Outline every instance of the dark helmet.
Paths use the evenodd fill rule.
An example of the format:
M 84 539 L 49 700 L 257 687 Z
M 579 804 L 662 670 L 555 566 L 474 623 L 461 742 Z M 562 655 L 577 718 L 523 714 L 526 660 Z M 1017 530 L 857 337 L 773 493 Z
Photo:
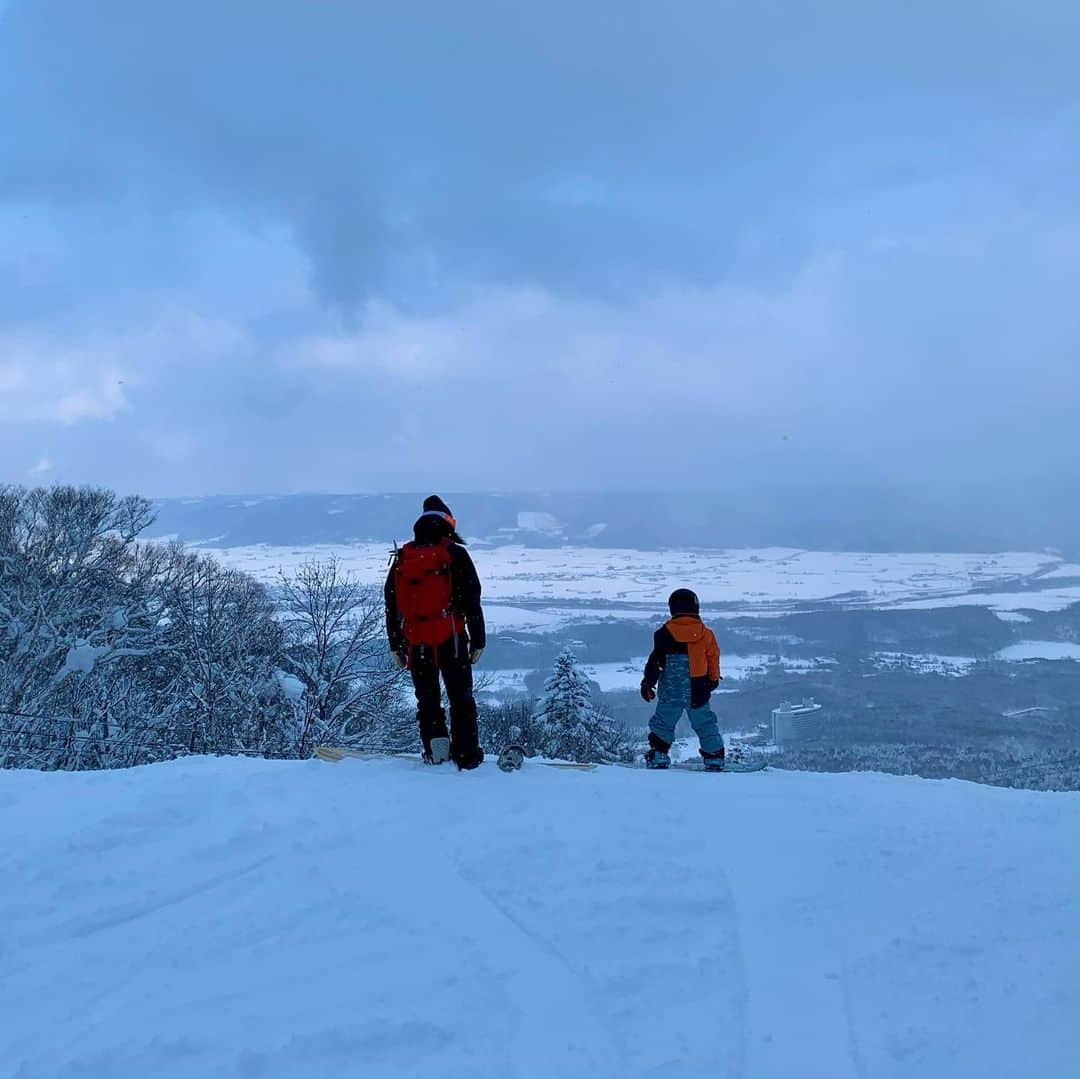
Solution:
M 669 609 L 672 616 L 685 615 L 698 615 L 700 611 L 700 605 L 698 597 L 691 589 L 681 588 L 673 592 L 669 598 Z

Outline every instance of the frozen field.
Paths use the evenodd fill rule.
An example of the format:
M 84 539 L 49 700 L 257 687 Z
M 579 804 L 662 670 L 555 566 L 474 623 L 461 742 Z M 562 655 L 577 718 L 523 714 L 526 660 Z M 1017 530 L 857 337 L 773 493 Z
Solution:
M 747 655 L 724 653 L 720 659 L 724 681 L 719 693 L 734 691 L 740 681 L 763 674 L 768 670 L 777 668 L 786 675 L 809 674 L 827 669 L 837 661 L 827 657 L 805 660 L 761 654 Z M 867 657 L 880 670 L 904 670 L 916 673 L 963 677 L 975 670 L 979 661 L 975 657 L 877 651 Z M 636 691 L 640 684 L 646 657 L 640 656 L 625 662 L 582 664 L 582 669 L 603 693 Z M 1080 645 L 1067 642 L 1045 641 L 1020 641 L 997 652 L 991 658 L 1008 662 L 1036 660 L 1080 662 Z M 507 693 L 518 695 L 525 693 L 527 676 L 532 673 L 529 667 L 486 671 L 486 692 L 497 695 Z
M 1080 939 L 1076 932 L 1080 864 L 1069 856 L 1080 827 L 1080 798 L 869 774 L 765 773 L 721 776 L 602 769 L 585 775 L 532 767 L 508 777 L 489 765 L 466 775 L 403 761 L 274 762 L 203 758 L 113 773 L 0 772 L 0 1073 L 20 1079 L 181 1079 L 445 1077 L 743 1079 L 1008 1079 L 1080 1075 Z
M 544 549 L 506 546 L 471 550 L 482 577 L 493 630 L 500 633 L 556 631 L 581 620 L 620 619 L 648 622 L 664 611 L 668 594 L 676 585 L 694 588 L 713 616 L 772 615 L 829 604 L 855 608 L 927 608 L 974 604 L 993 609 L 1009 620 L 1022 610 L 1058 610 L 1080 601 L 1080 567 L 1046 554 L 1018 552 L 994 554 L 881 554 L 808 551 L 785 548 L 649 552 L 571 547 Z M 387 571 L 388 551 L 384 545 L 293 547 L 258 546 L 215 549 L 215 556 L 266 581 L 308 559 L 335 556 L 367 583 L 381 584 Z
M 1011 661 L 1044 660 L 1067 660 L 1080 661 L 1080 644 L 1070 642 L 1052 641 L 1021 641 L 1002 650 L 998 653 L 999 658 Z
M 504 656 L 501 668 L 484 667 L 489 692 L 524 694 L 532 660 L 529 645 L 539 634 L 574 640 L 575 627 L 608 623 L 613 634 L 629 624 L 640 627 L 626 643 L 626 658 L 611 662 L 585 662 L 587 672 L 603 692 L 633 691 L 639 685 L 652 630 L 666 617 L 666 597 L 676 585 L 697 590 L 710 621 L 745 617 L 766 620 L 811 610 L 925 610 L 979 606 L 1018 628 L 1032 620 L 1029 612 L 1054 612 L 1080 602 L 1080 566 L 1046 553 L 1010 552 L 995 554 L 883 554 L 807 551 L 787 548 L 647 551 L 566 547 L 546 549 L 475 544 L 471 549 L 483 581 L 489 637 L 519 651 Z M 214 549 L 214 556 L 270 584 L 309 559 L 336 557 L 364 582 L 381 586 L 387 571 L 390 550 L 383 544 L 283 547 L 265 545 Z M 724 648 L 721 667 L 729 689 L 778 665 L 785 674 L 810 673 L 837 661 L 827 654 L 809 658 L 784 655 L 785 644 L 801 645 L 799 638 L 765 633 L 773 650 Z M 866 654 L 876 667 L 961 677 L 976 669 L 976 656 L 878 650 Z M 1067 642 L 1020 640 L 991 657 L 1006 661 L 1080 659 L 1080 648 Z
M 643 655 L 624 662 L 596 663 L 582 663 L 582 669 L 602 692 L 636 691 L 640 684 L 647 656 Z M 740 681 L 765 672 L 775 658 L 764 654 L 752 655 L 726 653 L 721 656 L 722 675 L 725 683 Z M 523 693 L 526 687 L 526 676 L 532 672 L 527 668 L 495 670 L 489 674 L 490 691 L 497 692 Z M 780 668 L 787 674 L 807 673 L 827 667 L 835 661 L 825 658 L 809 661 L 781 657 Z

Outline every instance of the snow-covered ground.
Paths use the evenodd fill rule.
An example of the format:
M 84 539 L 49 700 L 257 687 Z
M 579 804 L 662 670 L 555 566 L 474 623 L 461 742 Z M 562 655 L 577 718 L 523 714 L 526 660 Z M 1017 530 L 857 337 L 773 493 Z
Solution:
M 1060 641 L 1039 641 L 1025 640 L 1006 647 L 997 653 L 998 658 L 1010 661 L 1043 660 L 1080 660 L 1080 644 Z
M 666 598 L 675 585 L 694 587 L 705 605 L 706 618 L 713 621 L 748 616 L 763 619 L 825 604 L 841 608 L 899 610 L 984 606 L 1004 621 L 1019 624 L 1032 621 L 1023 611 L 1057 611 L 1080 601 L 1080 567 L 1045 552 L 1008 552 L 995 555 L 821 552 L 786 548 L 645 551 L 578 547 L 540 548 L 476 545 L 472 550 L 483 580 L 489 636 L 512 642 L 517 634 L 563 635 L 584 623 L 631 622 L 640 626 L 643 645 L 666 614 Z M 385 544 L 286 547 L 256 546 L 214 549 L 214 556 L 269 583 L 308 560 L 336 557 L 363 582 L 380 586 L 386 575 L 389 552 Z M 974 657 L 881 653 L 873 658 L 884 668 L 901 666 L 930 673 L 967 674 L 976 666 Z M 644 660 L 628 659 L 588 666 L 589 675 L 607 692 L 637 688 Z M 777 656 L 724 654 L 722 664 L 725 678 L 733 681 L 763 673 Z M 524 693 L 527 670 L 518 666 L 486 671 L 492 692 Z M 814 660 L 779 657 L 785 671 L 806 673 L 836 660 L 825 657 Z M 1034 657 L 1025 643 L 1004 649 L 997 657 L 1007 661 Z M 1045 658 L 1073 658 L 1068 645 Z
M 977 662 L 973 657 L 879 651 L 872 654 L 871 659 L 877 667 L 886 670 L 902 669 L 927 674 L 937 674 L 958 677 L 969 674 Z
M 724 682 L 733 682 L 765 673 L 770 666 L 779 662 L 780 669 L 786 674 L 808 674 L 834 664 L 835 660 L 824 657 L 812 660 L 757 654 L 744 656 L 725 652 L 720 659 Z M 647 657 L 641 656 L 619 662 L 582 664 L 582 671 L 606 693 L 635 690 L 639 687 Z M 507 668 L 485 671 L 488 692 L 498 694 L 507 692 L 520 694 L 526 692 L 526 678 L 533 671 L 528 668 Z
M 771 667 L 777 666 L 786 674 L 808 674 L 825 669 L 837 661 L 826 656 L 810 660 L 763 654 L 742 655 L 724 652 L 720 660 L 725 682 L 735 682 L 763 674 Z M 885 670 L 903 669 L 920 673 L 960 677 L 970 674 L 979 662 L 975 657 L 881 651 L 876 651 L 869 657 L 876 667 Z M 623 662 L 582 664 L 583 670 L 602 692 L 636 690 L 640 683 L 646 658 L 642 656 Z M 1047 660 L 1080 660 L 1080 644 L 1052 641 L 1022 641 L 996 652 L 995 659 L 1013 662 L 1038 659 Z M 529 668 L 487 671 L 489 692 L 525 693 Z
M 0 772 L 0 1072 L 20 1079 L 217 1077 L 740 1076 L 750 1079 L 984 1079 L 1080 1075 L 1080 861 L 1069 856 L 1080 833 L 1080 797 L 862 774 L 823 775 L 776 772 L 733 776 L 606 770 L 569 774 L 534 766 L 508 777 L 489 765 L 467 775 L 402 761 L 306 763 L 198 759 L 124 772 L 70 774 Z
M 675 585 L 694 588 L 706 605 L 728 605 L 726 615 L 766 615 L 827 601 L 854 607 L 940 607 L 969 603 L 1007 612 L 1021 609 L 1056 610 L 1080 601 L 1080 585 L 1058 584 L 1044 591 L 1013 591 L 1037 585 L 1049 574 L 1080 577 L 1080 569 L 1047 554 L 1018 552 L 995 554 L 883 554 L 809 551 L 785 548 L 645 551 L 567 547 L 544 549 L 509 546 L 474 549 L 496 632 L 550 629 L 589 617 L 647 620 L 666 609 L 666 598 Z M 264 546 L 224 548 L 213 552 L 222 560 L 267 581 L 313 557 L 335 555 L 364 581 L 380 584 L 386 575 L 388 552 L 384 544 L 284 548 Z

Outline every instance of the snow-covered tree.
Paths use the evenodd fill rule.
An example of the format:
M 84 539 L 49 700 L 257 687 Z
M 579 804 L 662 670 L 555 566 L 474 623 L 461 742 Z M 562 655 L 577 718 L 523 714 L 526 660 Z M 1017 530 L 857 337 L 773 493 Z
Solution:
M 166 677 L 162 715 L 166 718 L 173 743 L 185 746 L 189 752 L 283 752 L 286 748 L 281 730 L 286 698 L 274 675 L 282 644 L 282 631 L 266 588 L 245 574 L 221 567 L 215 560 L 174 548 L 167 578 L 162 587 L 161 633 L 168 646 L 168 661 L 161 666 Z
M 575 761 L 611 761 L 624 758 L 627 754 L 627 737 L 612 717 L 593 703 L 591 686 L 570 648 L 566 648 L 557 658 L 553 672 L 545 684 L 545 691 L 534 708 L 533 717 L 540 729 L 539 751 L 545 756 Z
M 415 736 L 415 720 L 404 715 L 402 688 L 407 676 L 392 663 L 385 642 L 383 601 L 377 590 L 362 585 L 352 576 L 342 572 L 339 562 L 332 558 L 326 561 L 311 561 L 302 566 L 295 577 L 282 576 L 279 584 L 285 640 L 281 658 L 282 671 L 299 682 L 299 690 L 293 697 L 296 719 L 294 736 L 297 754 L 304 757 L 319 741 L 340 745 L 397 745 Z
M 0 488 L 0 763 L 31 763 L 43 767 L 94 767 L 106 763 L 131 763 L 131 741 L 125 729 L 131 724 L 136 670 L 162 648 L 152 599 L 153 585 L 162 556 L 160 550 L 141 547 L 136 539 L 153 518 L 150 503 L 140 498 L 120 499 L 109 491 L 61 486 L 47 489 Z
M 121 499 L 105 490 L 58 487 L 47 489 L 0 488 L 0 765 L 51 768 L 94 768 L 141 763 L 187 752 L 286 752 L 287 702 L 274 674 L 282 633 L 264 589 L 250 578 L 174 547 L 137 541 L 154 516 L 146 499 Z
M 545 727 L 543 721 L 534 715 L 531 704 L 525 700 L 504 699 L 495 703 L 480 704 L 478 714 L 481 745 L 491 751 L 497 752 L 512 744 L 521 746 L 528 757 L 541 754 L 544 741 Z
M 276 596 L 249 576 L 177 545 L 139 541 L 154 515 L 147 499 L 121 498 L 106 490 L 58 486 L 50 489 L 0 488 L 0 767 L 76 769 L 134 765 L 190 753 L 238 753 L 306 757 L 318 740 L 358 746 L 401 746 L 415 742 L 415 720 L 402 692 L 404 674 L 392 665 L 386 648 L 381 597 L 341 572 L 336 562 L 308 564 L 293 578 L 284 579 Z

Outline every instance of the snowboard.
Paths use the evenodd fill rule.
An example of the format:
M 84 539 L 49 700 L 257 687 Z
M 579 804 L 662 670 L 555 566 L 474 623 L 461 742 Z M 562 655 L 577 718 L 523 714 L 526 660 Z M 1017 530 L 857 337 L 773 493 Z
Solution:
M 501 771 L 510 772 L 521 770 L 529 759 L 524 748 L 517 744 L 511 744 L 501 751 L 496 762 Z M 598 766 L 592 763 L 534 760 L 530 763 L 552 768 L 569 770 L 590 771 L 594 770 Z
M 768 767 L 768 760 L 762 756 L 746 756 L 736 757 L 728 756 L 723 769 L 708 769 L 701 760 L 686 760 L 673 762 L 666 768 L 648 768 L 643 759 L 628 763 L 615 762 L 617 766 L 653 771 L 673 771 L 712 772 L 717 774 L 732 773 L 747 773 L 763 771 Z
M 725 761 L 724 769 L 707 769 L 702 761 L 687 761 L 673 762 L 668 770 L 675 770 L 705 772 L 713 772 L 717 774 L 732 773 L 746 773 L 762 771 L 769 767 L 764 759 L 744 759 L 743 760 Z
M 421 762 L 420 754 L 401 751 L 364 750 L 326 745 L 317 745 L 313 754 L 319 759 L 329 763 L 337 763 L 347 758 L 366 759 L 400 759 Z
M 314 749 L 314 754 L 318 759 L 330 763 L 337 763 L 347 758 L 366 760 L 381 759 L 397 759 L 410 761 L 416 763 L 423 763 L 419 753 L 405 751 L 367 750 L 321 745 Z M 570 762 L 544 761 L 533 761 L 532 763 L 545 767 L 557 769 L 585 771 L 591 771 L 598 767 L 594 764 Z M 515 771 L 522 767 L 526 758 L 521 751 L 521 763 L 507 767 L 502 766 L 503 754 L 494 763 L 489 757 L 482 764 L 496 763 L 504 771 Z M 506 747 L 520 751 L 520 747 Z

